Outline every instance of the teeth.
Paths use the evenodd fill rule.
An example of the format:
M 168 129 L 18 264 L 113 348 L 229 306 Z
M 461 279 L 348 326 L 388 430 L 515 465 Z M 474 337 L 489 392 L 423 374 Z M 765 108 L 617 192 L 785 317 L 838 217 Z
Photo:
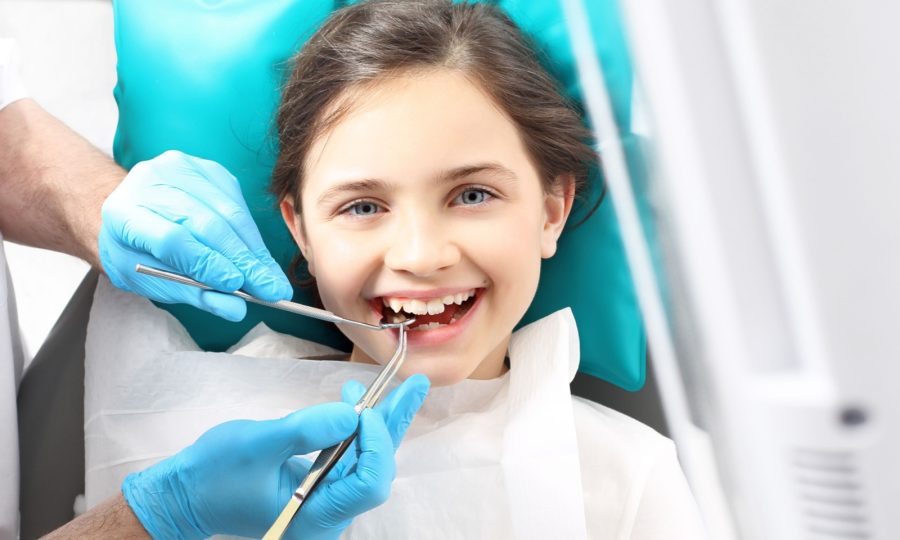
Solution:
M 425 301 L 416 299 L 410 301 L 403 306 L 404 311 L 414 314 L 418 315 L 422 315 L 427 314 L 427 305 Z
M 421 325 L 413 327 L 410 331 L 417 331 L 428 330 L 446 325 L 441 324 L 437 322 L 433 322 Z
M 427 302 L 427 314 L 432 315 L 443 313 L 445 306 L 441 299 L 434 299 Z
M 428 300 L 413 299 L 409 300 L 404 300 L 396 298 L 390 298 L 384 297 L 383 302 L 385 306 L 389 306 L 394 312 L 400 313 L 401 310 L 407 313 L 415 315 L 436 315 L 444 312 L 445 306 L 453 304 L 460 305 L 475 294 L 475 289 L 464 292 Z

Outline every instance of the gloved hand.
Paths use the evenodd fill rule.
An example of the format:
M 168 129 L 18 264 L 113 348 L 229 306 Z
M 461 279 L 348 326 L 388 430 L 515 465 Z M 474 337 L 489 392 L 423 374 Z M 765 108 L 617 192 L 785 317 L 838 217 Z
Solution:
M 209 430 L 190 447 L 144 471 L 127 476 L 122 487 L 123 496 L 152 538 L 203 538 L 215 534 L 228 534 L 259 538 L 268 530 L 310 467 L 310 461 L 295 456 L 328 447 L 346 438 L 359 426 L 357 442 L 310 496 L 287 530 L 285 539 L 335 539 L 354 517 L 381 504 L 387 499 L 395 473 L 394 452 L 427 394 L 430 381 L 423 375 L 415 375 L 407 380 L 384 399 L 385 408 L 364 411 L 359 417 L 347 403 L 324 404 L 301 410 L 277 420 L 261 421 L 240 420 L 224 423 Z M 348 383 L 343 392 L 345 396 L 359 385 Z
M 136 273 L 134 267 L 139 263 L 181 273 L 218 290 L 233 291 L 240 288 L 267 301 L 290 299 L 293 291 L 287 278 L 267 250 L 243 198 L 236 178 L 219 164 L 170 150 L 151 160 L 137 164 L 103 204 L 101 231 L 99 237 L 99 255 L 103 268 L 113 284 L 122 289 L 165 303 L 186 303 L 233 321 L 242 320 L 247 312 L 244 300 L 228 295 L 199 289 Z

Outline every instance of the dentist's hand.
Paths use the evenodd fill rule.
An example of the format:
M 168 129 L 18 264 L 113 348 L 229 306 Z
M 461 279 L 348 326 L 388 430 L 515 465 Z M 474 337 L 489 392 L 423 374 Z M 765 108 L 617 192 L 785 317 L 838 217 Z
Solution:
M 153 538 L 203 538 L 215 534 L 228 534 L 259 538 L 267 531 L 291 496 L 311 465 L 309 461 L 294 456 L 325 448 L 342 441 L 359 428 L 356 443 L 308 499 L 287 530 L 285 539 L 336 539 L 356 516 L 381 504 L 388 498 L 395 473 L 394 452 L 427 394 L 429 383 L 427 377 L 416 375 L 408 379 L 384 400 L 388 406 L 378 410 L 365 410 L 359 417 L 347 403 L 324 404 L 298 411 L 280 419 L 267 421 L 238 420 L 216 426 L 203 435 L 190 447 L 142 472 L 129 475 L 122 486 L 123 495 L 137 517 Z
M 100 262 L 113 284 L 122 289 L 165 303 L 186 303 L 233 321 L 242 320 L 246 313 L 246 304 L 242 299 L 210 291 L 205 291 L 134 272 L 137 263 L 182 273 L 217 290 L 232 291 L 241 288 L 253 295 L 272 302 L 292 297 L 292 288 L 287 278 L 267 250 L 243 198 L 236 178 L 219 164 L 170 150 L 151 160 L 137 164 L 103 204 L 99 248 Z

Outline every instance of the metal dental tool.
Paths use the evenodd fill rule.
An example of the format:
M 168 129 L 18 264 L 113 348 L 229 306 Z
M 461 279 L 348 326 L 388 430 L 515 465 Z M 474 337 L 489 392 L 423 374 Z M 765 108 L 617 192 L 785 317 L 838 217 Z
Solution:
M 276 520 L 261 540 L 280 540 L 295 515 L 311 493 L 339 460 L 356 437 L 356 432 L 348 438 L 336 445 L 321 451 L 305 477 Z M 358 415 L 366 408 L 373 407 L 379 400 L 389 382 L 405 360 L 407 344 L 406 327 L 410 323 L 407 321 L 396 324 L 399 329 L 399 342 L 398 347 L 393 356 L 356 404 L 355 409 Z
M 258 304 L 339 324 L 349 324 L 375 330 L 398 329 L 398 346 L 391 359 L 383 368 L 354 407 L 357 414 L 376 405 L 393 377 L 405 361 L 407 349 L 407 327 L 416 319 L 408 319 L 400 323 L 383 323 L 375 325 L 343 318 L 325 310 L 287 301 L 267 302 L 241 291 L 228 292 L 218 291 L 208 286 L 182 275 L 138 264 L 135 268 L 137 272 L 208 290 L 230 294 Z M 321 451 L 305 477 L 276 520 L 264 536 L 262 540 L 280 540 L 293 518 L 312 492 L 340 459 L 355 439 L 356 432 L 342 442 Z
M 381 330 L 399 327 L 405 325 L 411 324 L 410 320 L 399 323 L 384 323 L 377 325 L 346 319 L 326 310 L 284 300 L 276 302 L 269 302 L 253 296 L 241 290 L 230 292 L 218 290 L 183 275 L 155 268 L 137 264 L 135 270 L 140 273 L 207 290 L 236 296 L 250 302 L 280 310 L 286 311 L 337 324 L 346 324 L 374 330 Z

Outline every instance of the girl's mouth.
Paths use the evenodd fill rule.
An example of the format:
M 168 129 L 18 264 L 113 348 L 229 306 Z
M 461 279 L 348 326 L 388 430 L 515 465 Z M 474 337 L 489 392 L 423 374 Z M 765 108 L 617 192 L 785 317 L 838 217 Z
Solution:
M 416 321 L 408 328 L 411 332 L 432 330 L 452 325 L 464 317 L 477 302 L 484 289 L 480 288 L 464 292 L 433 299 L 407 299 L 384 297 L 373 299 L 373 307 L 382 316 L 381 323 L 398 323 L 414 317 Z

